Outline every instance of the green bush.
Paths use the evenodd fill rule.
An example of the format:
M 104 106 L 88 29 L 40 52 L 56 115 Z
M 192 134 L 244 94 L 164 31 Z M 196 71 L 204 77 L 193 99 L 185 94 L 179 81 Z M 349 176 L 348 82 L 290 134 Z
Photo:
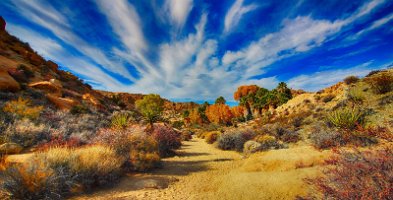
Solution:
M 88 107 L 84 105 L 76 105 L 72 107 L 70 111 L 70 113 L 75 115 L 78 114 L 82 114 L 89 113 L 90 111 Z
M 131 121 L 131 117 L 129 113 L 117 113 L 113 115 L 111 119 L 111 127 L 115 128 L 119 128 L 121 129 L 126 127 L 129 123 Z
M 339 109 L 331 112 L 327 114 L 327 119 L 329 124 L 342 129 L 351 129 L 355 128 L 357 124 L 361 124 L 363 119 L 363 113 L 357 109 L 353 108 L 354 109 L 348 108 L 341 108 Z
M 365 98 L 364 94 L 363 96 L 363 91 L 361 89 L 357 88 L 351 88 L 349 91 L 348 96 L 349 100 L 350 100 L 355 103 L 359 104 L 363 102 Z

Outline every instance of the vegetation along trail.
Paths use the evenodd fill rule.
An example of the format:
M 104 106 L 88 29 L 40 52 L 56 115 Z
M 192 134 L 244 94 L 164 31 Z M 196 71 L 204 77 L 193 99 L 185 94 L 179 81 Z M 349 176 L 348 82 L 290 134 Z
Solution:
M 155 170 L 147 174 L 130 174 L 113 187 L 90 194 L 72 198 L 75 199 L 293 199 L 296 195 L 303 194 L 304 192 L 302 179 L 310 174 L 315 174 L 316 170 L 313 169 L 305 171 L 295 167 L 296 153 L 300 154 L 304 151 L 310 151 L 308 160 L 319 160 L 322 153 L 306 148 L 294 148 L 289 155 L 286 149 L 268 152 L 244 159 L 242 154 L 232 151 L 223 151 L 216 148 L 212 145 L 207 144 L 204 140 L 197 138 L 193 138 L 192 140 L 184 142 L 181 149 L 178 152 L 178 156 L 164 159 L 163 165 L 162 169 Z M 288 157 L 292 157 L 294 162 L 286 161 L 284 166 L 280 166 Z M 265 158 L 267 165 L 259 166 L 254 162 L 263 162 Z

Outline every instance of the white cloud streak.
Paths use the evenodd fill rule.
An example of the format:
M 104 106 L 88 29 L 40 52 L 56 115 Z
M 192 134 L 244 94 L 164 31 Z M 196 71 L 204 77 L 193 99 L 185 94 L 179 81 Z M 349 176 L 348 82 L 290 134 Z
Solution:
M 35 50 L 41 53 L 44 57 L 53 59 L 54 61 L 59 63 L 66 64 L 68 69 L 78 74 L 88 78 L 87 82 L 95 84 L 98 88 L 107 90 L 116 88 L 118 89 L 127 87 L 115 79 L 93 64 L 83 58 L 74 56 L 70 54 L 56 41 L 49 38 L 44 37 L 38 33 L 30 29 L 15 25 L 11 24 L 7 24 L 7 29 L 10 33 L 24 40 L 29 41 L 30 46 Z
M 205 29 L 208 22 L 207 13 L 203 13 L 195 27 L 195 31 L 181 38 L 174 37 L 169 41 L 159 44 L 153 49 L 143 32 L 143 21 L 134 6 L 125 0 L 110 1 L 98 0 L 97 5 L 103 15 L 105 15 L 113 31 L 122 43 L 122 47 L 114 47 L 112 52 L 134 66 L 140 75 L 137 80 L 130 75 L 126 77 L 135 82 L 130 86 L 126 86 L 110 76 L 105 74 L 100 68 L 79 57 L 66 60 L 68 55 L 63 48 L 52 41 L 35 35 L 26 41 L 37 41 L 41 43 L 33 43 L 33 48 L 47 56 L 57 58 L 59 62 L 69 65 L 74 72 L 89 77 L 90 81 L 99 85 L 108 90 L 125 91 L 136 93 L 157 93 L 167 98 L 180 99 L 185 99 L 190 97 L 194 100 L 211 100 L 223 95 L 229 101 L 233 100 L 232 94 L 238 86 L 248 84 L 256 84 L 271 89 L 275 87 L 280 80 L 275 76 L 258 79 L 252 79 L 256 75 L 262 75 L 267 66 L 281 59 L 309 51 L 336 36 L 345 27 L 366 16 L 384 2 L 380 0 L 375 0 L 367 3 L 356 12 L 347 18 L 332 21 L 314 19 L 310 16 L 301 16 L 283 21 L 280 30 L 265 35 L 240 50 L 226 52 L 221 58 L 217 54 L 219 47 L 219 40 L 211 38 L 206 34 Z M 23 14 L 36 23 L 47 28 L 57 35 L 60 39 L 81 49 L 82 53 L 89 56 L 109 70 L 123 75 L 127 73 L 122 65 L 116 65 L 101 52 L 87 44 L 72 32 L 69 22 L 57 11 L 50 7 L 31 1 L 21 2 L 20 11 L 27 12 Z M 289 81 L 289 87 L 316 90 L 340 80 L 348 74 L 361 75 L 368 71 L 367 66 L 372 63 L 367 63 L 363 66 L 359 66 L 344 70 L 325 71 L 296 77 Z M 194 6 L 192 0 L 168 0 L 158 16 L 165 16 L 172 26 L 171 33 L 179 31 L 187 21 L 189 14 Z M 255 4 L 243 5 L 243 0 L 236 0 L 227 13 L 224 20 L 224 33 L 229 33 L 240 21 L 245 14 L 257 8 Z M 43 13 L 37 16 L 27 8 L 45 10 L 46 14 Z M 374 22 L 375 28 L 388 22 L 387 21 Z M 156 59 L 149 58 L 151 52 L 157 54 Z M 322 79 L 318 81 L 315 77 Z
M 110 59 L 99 49 L 92 46 L 86 42 L 78 36 L 73 32 L 71 24 L 64 15 L 54 8 L 49 4 L 43 1 L 37 0 L 35 1 L 11 1 L 15 6 L 16 10 L 21 14 L 27 19 L 47 29 L 57 36 L 61 40 L 70 45 L 88 57 L 89 57 L 95 62 L 110 71 L 116 73 L 132 80 L 136 80 L 134 78 L 124 66 L 120 63 Z
M 237 26 L 237 25 L 240 21 L 243 15 L 251 11 L 257 9 L 255 8 L 259 7 L 253 4 L 245 6 L 243 4 L 244 0 L 236 0 L 227 13 L 225 17 L 224 24 L 224 32 L 230 32 L 233 28 Z
M 288 81 L 288 85 L 296 89 L 303 89 L 309 91 L 316 91 L 334 84 L 341 81 L 346 77 L 350 75 L 359 76 L 364 76 L 371 71 L 368 67 L 373 63 L 370 61 L 354 67 L 344 69 L 340 69 L 316 72 L 311 74 L 303 75 L 298 76 L 293 78 Z

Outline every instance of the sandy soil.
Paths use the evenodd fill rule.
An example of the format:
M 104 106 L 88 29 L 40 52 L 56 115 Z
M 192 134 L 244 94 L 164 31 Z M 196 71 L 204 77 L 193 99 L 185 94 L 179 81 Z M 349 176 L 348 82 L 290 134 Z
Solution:
M 231 151 L 223 151 L 219 150 L 200 139 L 195 138 L 186 142 L 178 152 L 178 156 L 170 158 L 164 159 L 163 168 L 154 171 L 148 174 L 129 174 L 111 188 L 101 189 L 94 193 L 71 198 L 76 200 L 89 199 L 207 199 L 211 200 L 218 199 L 293 199 L 298 195 L 306 194 L 307 190 L 302 180 L 306 177 L 310 177 L 314 176 L 320 172 L 318 165 L 325 153 L 316 151 L 308 147 L 295 147 L 288 149 L 274 150 L 253 155 L 249 158 L 244 158 L 241 154 Z

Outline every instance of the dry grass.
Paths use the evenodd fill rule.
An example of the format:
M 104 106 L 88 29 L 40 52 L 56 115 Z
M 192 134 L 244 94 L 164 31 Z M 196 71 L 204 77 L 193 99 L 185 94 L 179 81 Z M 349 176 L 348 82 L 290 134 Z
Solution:
M 285 171 L 294 170 L 302 166 L 317 166 L 322 164 L 324 159 L 327 155 L 329 151 L 323 151 L 321 152 L 316 150 L 310 146 L 300 146 L 294 148 L 274 150 L 266 152 L 262 152 L 254 154 L 250 158 L 246 160 L 244 165 L 242 166 L 242 170 L 249 172 Z
M 31 106 L 31 104 L 30 100 L 19 97 L 17 100 L 13 100 L 6 103 L 3 109 L 3 111 L 11 113 L 17 115 L 18 117 L 25 118 L 36 119 L 39 115 L 43 109 L 43 106 Z
M 92 146 L 75 149 L 65 148 L 52 148 L 45 152 L 37 154 L 38 157 L 43 157 L 41 158 L 52 167 L 63 166 L 68 165 L 72 171 L 76 173 L 91 172 L 93 171 L 98 174 L 107 174 L 117 170 L 122 166 L 123 160 L 119 159 L 116 153 L 110 148 L 98 145 L 94 145 L 96 146 Z

